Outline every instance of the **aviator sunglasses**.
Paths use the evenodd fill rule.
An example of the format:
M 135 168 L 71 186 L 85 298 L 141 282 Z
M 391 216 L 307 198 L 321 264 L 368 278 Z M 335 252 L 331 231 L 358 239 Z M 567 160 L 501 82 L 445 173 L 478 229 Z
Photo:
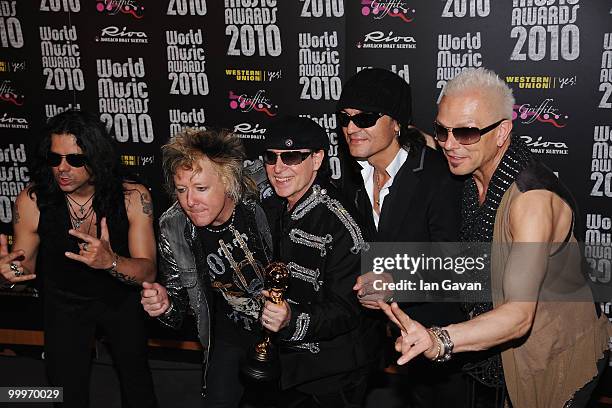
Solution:
M 383 116 L 383 113 L 366 112 L 362 112 L 354 115 L 350 115 L 344 111 L 340 111 L 337 116 L 341 127 L 347 127 L 351 121 L 359 128 L 368 128 L 374 126 L 379 118 Z
M 452 132 L 453 136 L 457 142 L 463 145 L 469 145 L 477 143 L 481 138 L 484 135 L 497 127 L 504 119 L 503 119 L 481 129 L 474 127 L 458 127 L 454 128 L 446 127 L 435 121 L 434 124 L 434 135 L 437 140 L 441 142 L 447 142 L 449 132 Z
M 71 166 L 77 168 L 82 167 L 87 164 L 87 157 L 83 154 L 71 154 L 63 155 L 52 152 L 48 152 L 46 159 L 47 165 L 52 167 L 56 167 L 60 165 L 62 158 L 65 158 L 67 163 Z
M 277 161 L 277 157 L 281 156 L 280 157 L 283 164 L 290 166 L 297 165 L 301 163 L 309 156 L 314 152 L 310 151 L 308 152 L 294 151 L 287 151 L 278 153 L 268 150 L 264 152 L 263 157 L 265 164 L 270 165 L 275 165 Z

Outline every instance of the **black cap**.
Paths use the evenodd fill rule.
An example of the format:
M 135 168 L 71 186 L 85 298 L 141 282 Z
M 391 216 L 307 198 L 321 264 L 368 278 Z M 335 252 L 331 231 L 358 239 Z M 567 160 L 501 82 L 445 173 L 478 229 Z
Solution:
M 264 144 L 266 150 L 274 149 L 281 150 L 290 150 L 309 149 L 314 151 L 325 150 L 329 147 L 329 139 L 325 130 L 311 119 L 295 116 L 284 116 L 282 118 L 272 121 L 265 134 L 266 138 Z
M 402 124 L 412 124 L 411 87 L 406 81 L 391 71 L 379 68 L 363 69 L 353 76 L 344 84 L 340 98 L 337 104 L 337 111 L 347 108 L 352 108 L 367 112 L 382 113 L 388 115 Z

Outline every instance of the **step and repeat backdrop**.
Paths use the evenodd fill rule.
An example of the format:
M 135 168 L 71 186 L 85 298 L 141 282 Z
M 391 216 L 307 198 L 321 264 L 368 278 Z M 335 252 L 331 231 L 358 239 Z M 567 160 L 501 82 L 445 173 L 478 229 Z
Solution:
M 382 67 L 393 71 L 413 87 L 414 124 L 428 133 L 434 118 L 439 95 L 446 83 L 464 68 L 483 66 L 495 70 L 515 90 L 514 136 L 524 139 L 531 148 L 572 189 L 580 207 L 580 228 L 586 244 L 586 255 L 597 272 L 593 279 L 610 282 L 612 253 L 598 246 L 612 239 L 612 1 L 560 0 L 214 0 L 0 0 L 0 232 L 11 235 L 12 202 L 29 181 L 28 159 L 33 153 L 31 144 L 47 119 L 66 109 L 75 108 L 97 113 L 119 145 L 123 162 L 146 180 L 152 191 L 158 216 L 168 205 L 161 183 L 160 146 L 183 127 L 225 126 L 233 129 L 243 139 L 251 159 L 259 155 L 269 121 L 280 114 L 306 115 L 328 129 L 331 145 L 329 155 L 333 178 L 342 179 L 341 132 L 337 127 L 335 106 L 346 78 L 365 67 Z M 0 290 L 0 301 L 5 312 L 0 315 L 0 328 L 34 330 L 41 328 L 37 288 L 29 285 L 18 290 Z M 602 305 L 609 314 L 612 303 Z

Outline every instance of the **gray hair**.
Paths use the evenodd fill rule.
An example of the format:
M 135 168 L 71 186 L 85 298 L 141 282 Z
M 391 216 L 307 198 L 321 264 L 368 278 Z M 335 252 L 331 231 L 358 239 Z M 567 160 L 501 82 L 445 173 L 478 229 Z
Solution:
M 471 91 L 477 91 L 483 93 L 490 98 L 504 119 L 512 119 L 515 100 L 512 89 L 493 71 L 485 68 L 470 68 L 463 71 L 447 83 L 442 92 L 442 96 L 448 95 L 450 96 Z

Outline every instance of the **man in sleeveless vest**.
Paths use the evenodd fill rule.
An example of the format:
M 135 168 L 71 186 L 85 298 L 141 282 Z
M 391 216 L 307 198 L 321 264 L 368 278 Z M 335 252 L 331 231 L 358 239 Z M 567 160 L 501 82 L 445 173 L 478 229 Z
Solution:
M 419 354 L 442 364 L 450 359 L 453 353 L 488 350 L 497 346 L 502 358 L 493 354 L 479 366 L 480 380 L 506 388 L 513 408 L 585 406 L 607 361 L 608 340 L 612 332 L 610 323 L 595 305 L 581 266 L 580 252 L 573 232 L 575 212 L 571 195 L 551 171 L 532 157 L 528 148 L 520 139 L 511 135 L 514 99 L 511 89 L 492 71 L 480 68 L 465 70 L 448 83 L 439 104 L 434 136 L 445 153 L 452 173 L 471 176 L 464 187 L 461 241 L 492 243 L 491 280 L 492 303 L 472 303 L 470 310 L 470 321 L 427 329 L 404 313 L 395 305 L 380 304 L 390 318 L 402 331 L 395 348 L 402 353 L 397 363 L 404 364 Z
M 264 269 L 272 258 L 272 240 L 266 217 L 258 202 L 258 194 L 254 181 L 246 175 L 243 166 L 245 155 L 244 148 L 239 138 L 227 130 L 210 129 L 206 130 L 186 129 L 172 137 L 162 148 L 164 173 L 167 188 L 175 202 L 160 218 L 159 250 L 160 254 L 159 283 L 143 285 L 142 302 L 146 311 L 162 323 L 173 328 L 181 327 L 189 308 L 195 317 L 200 341 L 203 347 L 204 359 L 202 391 L 203 405 L 208 408 L 237 408 L 246 393 L 245 401 L 250 396 L 248 382 L 240 376 L 240 362 L 263 336 L 259 319 L 263 299 Z
M 376 328 L 366 319 L 352 290 L 360 268 L 360 254 L 367 246 L 360 228 L 353 218 L 353 210 L 340 198 L 328 179 L 329 170 L 326 156 L 329 140 L 325 130 L 308 118 L 286 116 L 269 125 L 266 135 L 264 160 L 268 177 L 277 195 L 285 200 L 274 228 L 276 259 L 286 263 L 291 275 L 285 299 L 280 305 L 266 300 L 262 315 L 262 326 L 275 333 L 280 351 L 282 396 L 280 407 L 356 407 L 361 405 L 367 385 L 368 369 L 378 353 Z
M 67 111 L 50 119 L 40 141 L 32 171 L 32 183 L 18 195 L 15 203 L 13 252 L 8 253 L 6 237 L 0 235 L 0 273 L 12 283 L 20 283 L 41 276 L 44 307 L 45 364 L 50 385 L 63 388 L 63 407 L 86 407 L 89 403 L 89 385 L 92 345 L 96 328 L 102 328 L 109 342 L 110 351 L 118 373 L 124 407 L 157 407 L 148 361 L 144 315 L 139 303 L 139 286 L 144 281 L 153 282 L 156 274 L 156 253 L 150 192 L 143 186 L 126 180 L 121 170 L 121 164 L 103 124 L 94 116 L 80 111 Z
M 409 126 L 412 120 L 411 86 L 394 73 L 384 69 L 374 68 L 361 70 L 346 82 L 337 105 L 337 116 L 351 156 L 348 162 L 352 165 L 344 178 L 343 194 L 356 203 L 360 219 L 374 242 L 456 242 L 459 234 L 462 179 L 451 174 L 442 154 L 427 146 L 420 131 Z M 387 390 L 403 397 L 404 403 L 416 408 L 452 405 L 459 408 L 466 399 L 467 386 L 459 361 L 443 366 L 433 366 L 423 358 L 408 367 L 394 368 L 397 374 Z M 457 323 L 466 319 L 458 303 L 407 303 L 400 303 L 402 309 L 425 325 Z M 383 294 L 372 289 L 372 282 L 379 277 L 370 272 L 359 277 L 354 288 L 362 305 L 368 308 L 378 308 L 376 302 Z M 386 320 L 383 314 L 378 312 L 381 318 Z

